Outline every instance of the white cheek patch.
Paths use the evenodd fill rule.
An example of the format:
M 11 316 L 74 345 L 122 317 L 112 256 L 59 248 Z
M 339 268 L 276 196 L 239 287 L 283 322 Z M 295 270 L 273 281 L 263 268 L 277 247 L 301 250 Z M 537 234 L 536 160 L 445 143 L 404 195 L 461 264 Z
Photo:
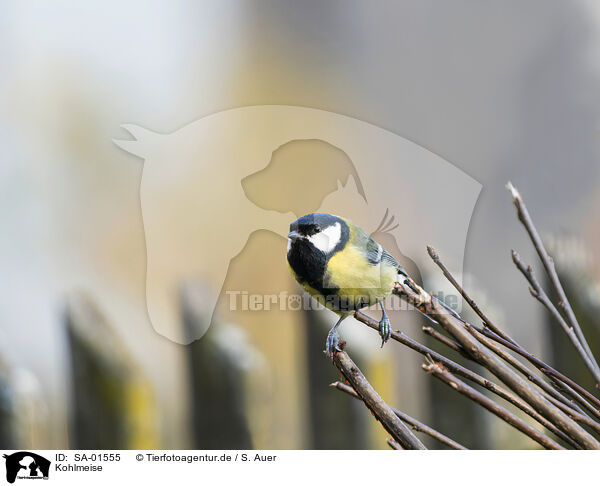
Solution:
M 291 248 L 292 241 L 289 237 L 287 243 L 287 253 L 289 253 Z
M 341 227 L 340 223 L 336 223 L 333 225 L 328 227 L 319 233 L 318 233 L 307 238 L 314 247 L 327 254 L 333 251 L 341 239 Z

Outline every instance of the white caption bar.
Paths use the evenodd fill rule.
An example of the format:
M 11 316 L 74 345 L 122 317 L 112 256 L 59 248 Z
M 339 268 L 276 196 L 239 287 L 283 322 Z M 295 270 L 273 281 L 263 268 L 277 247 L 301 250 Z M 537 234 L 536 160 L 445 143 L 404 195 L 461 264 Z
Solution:
M 136 485 L 151 484 L 216 484 L 306 485 L 333 483 L 347 485 L 393 484 L 436 484 L 453 485 L 480 484 L 491 485 L 512 483 L 517 479 L 519 484 L 579 484 L 596 476 L 600 453 L 576 451 L 552 452 L 534 451 L 283 451 L 102 451 L 44 450 L 40 451 L 3 451 L 5 476 L 0 480 L 0 484 L 36 486 L 36 480 L 48 480 L 39 484 L 82 485 L 130 484 L 125 481 L 134 481 Z

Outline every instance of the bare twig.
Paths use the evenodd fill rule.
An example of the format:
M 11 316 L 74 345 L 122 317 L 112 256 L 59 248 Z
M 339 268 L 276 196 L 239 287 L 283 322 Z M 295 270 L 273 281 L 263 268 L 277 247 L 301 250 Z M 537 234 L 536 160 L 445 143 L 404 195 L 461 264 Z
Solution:
M 334 362 L 340 371 L 348 381 L 361 399 L 385 429 L 394 439 L 406 449 L 425 449 L 424 445 L 420 441 L 397 416 L 394 412 L 377 393 L 364 376 L 356 365 L 344 351 L 339 351 L 334 353 Z
M 463 382 L 444 369 L 439 364 L 434 363 L 430 364 L 424 364 L 423 368 L 428 372 L 465 396 L 479 404 L 541 445 L 548 449 L 558 450 L 563 448 L 554 441 L 526 423 L 510 412 L 497 404 L 492 400 Z
M 546 250 L 529 214 L 526 206 L 519 191 L 509 181 L 507 188 L 511 194 L 513 202 L 517 210 L 518 218 L 524 226 L 528 233 L 548 276 L 558 298 L 559 304 L 563 309 L 570 325 L 574 330 L 576 337 L 580 342 L 586 355 L 592 363 L 596 371 L 600 373 L 600 368 L 595 360 L 584 335 L 572 309 L 561 283 L 555 268 L 554 262 Z
M 584 348 L 573 327 L 568 324 L 560 313 L 550 300 L 545 292 L 541 287 L 535 277 L 531 266 L 526 266 L 521 260 L 519 255 L 516 251 L 512 250 L 512 260 L 531 285 L 530 290 L 533 297 L 534 297 L 547 308 L 567 335 L 586 365 L 595 380 L 597 385 L 600 384 L 600 370 L 595 362 L 594 358 L 589 355 Z
M 436 361 L 440 362 L 448 369 L 455 374 L 467 379 L 492 392 L 518 408 L 533 418 L 549 430 L 559 437 L 575 447 L 577 447 L 569 437 L 549 421 L 516 395 L 506 390 L 495 383 L 451 360 L 407 336 L 399 330 L 392 331 L 391 338 L 426 357 L 430 357 Z M 363 323 L 372 329 L 378 330 L 380 324 L 376 320 L 357 310 L 355 317 L 358 321 Z M 470 355 L 469 359 L 474 360 Z
M 576 413 L 576 411 L 570 407 L 555 399 L 555 397 L 563 398 L 548 384 L 534 374 L 525 366 L 508 353 L 504 351 L 482 335 L 482 330 L 467 323 L 464 325 L 479 341 L 501 358 L 516 369 L 530 381 L 538 386 L 549 395 L 545 397 L 555 405 L 560 404 L 560 408 L 573 418 L 576 418 L 567 411 Z M 451 348 L 459 352 L 468 359 L 473 359 L 464 350 L 463 348 L 450 339 L 442 335 L 430 327 L 424 327 L 423 330 Z M 569 438 L 562 435 L 560 432 L 545 420 L 540 422 L 551 430 L 557 435 L 573 445 Z M 575 416 L 582 415 L 577 413 Z M 538 420 L 538 417 L 532 416 Z
M 597 417 L 600 416 L 599 412 L 573 389 L 564 383 L 551 377 L 551 378 L 558 388 L 564 390 L 565 393 L 573 397 L 577 401 L 583 405 L 586 410 L 587 410 Z M 565 412 L 581 423 L 589 426 L 600 433 L 600 423 L 592 419 L 583 411 L 579 412 L 574 411 L 568 408 Z
M 393 440 L 389 438 L 385 440 L 387 441 L 386 442 L 391 449 L 396 450 L 403 450 L 402 446 Z
M 452 349 L 460 354 L 465 358 L 470 359 L 470 357 L 463 348 L 454 341 L 440 333 L 433 328 L 429 326 L 423 326 L 422 329 L 424 333 L 429 335 L 438 341 Z
M 491 339 L 496 341 L 518 354 L 524 357 L 541 371 L 548 376 L 553 377 L 563 383 L 571 387 L 581 395 L 598 407 L 600 407 L 600 400 L 575 382 L 546 363 L 520 347 L 513 344 L 496 335 L 487 329 L 484 328 L 479 331 Z M 594 413 L 600 417 L 600 410 L 594 408 Z
M 430 256 L 442 271 L 444 275 L 461 294 L 477 314 L 483 320 L 484 328 L 489 334 L 502 337 L 503 341 L 508 343 L 512 346 L 516 348 L 522 349 L 508 334 L 502 331 L 496 326 L 491 321 L 483 312 L 472 298 L 467 294 L 441 260 L 439 255 L 433 247 L 428 246 L 427 249 Z M 572 403 L 555 390 L 552 387 L 536 377 L 528 373 L 524 375 L 534 382 L 548 394 L 560 401 L 564 404 L 582 411 L 577 406 Z M 464 355 L 465 351 L 463 350 L 460 352 Z M 440 340 L 437 336 L 433 336 L 437 339 Z
M 411 426 L 414 431 L 423 433 L 454 449 L 460 450 L 464 450 L 468 449 L 452 439 L 412 417 L 397 409 L 392 408 L 395 414 L 402 420 Z M 353 388 L 341 382 L 337 381 L 329 385 L 358 399 L 360 398 Z
M 493 323 L 483 312 L 472 298 L 467 293 L 454 277 L 441 260 L 436 250 L 432 247 L 428 245 L 427 250 L 429 255 L 436 265 L 439 267 L 446 278 L 455 288 L 461 295 L 477 315 L 481 318 L 485 325 L 494 331 L 497 335 L 501 336 L 508 341 L 516 344 L 513 340 Z
M 508 401 L 529 415 L 566 442 L 576 448 L 580 448 L 574 440 L 556 428 L 553 424 L 533 410 L 530 406 L 523 402 L 517 397 L 513 395 L 506 397 Z M 453 341 L 430 328 L 424 329 L 425 332 L 439 339 L 439 340 L 453 349 L 457 350 L 468 359 L 473 360 L 464 349 Z M 551 387 L 531 373 L 524 367 L 520 370 L 531 382 L 536 379 L 550 391 L 558 395 Z M 485 341 L 480 341 L 506 361 L 509 357 L 509 365 L 512 357 L 506 353 L 504 353 L 496 347 L 490 347 Z M 469 324 L 465 323 L 468 329 L 474 327 Z M 545 398 L 550 399 L 551 395 Z M 569 409 L 566 405 L 562 405 L 566 408 Z
M 576 440 L 582 447 L 592 449 L 600 449 L 600 443 L 576 422 L 546 399 L 545 397 L 482 345 L 464 328 L 463 323 L 453 316 L 434 299 L 414 282 L 410 281 L 410 285 L 399 281 L 394 290 L 396 294 L 405 297 L 409 303 L 435 320 L 480 364 L 489 370 L 539 413 L 568 435 Z
M 576 410 L 572 408 L 567 406 L 561 402 L 557 400 L 552 397 L 548 397 L 548 400 L 551 402 L 572 418 L 576 417 L 577 416 L 572 414 L 576 413 L 588 418 L 590 417 L 584 412 L 580 410 Z
M 573 408 L 573 404 L 567 400 L 549 384 L 535 374 L 530 369 L 507 352 L 492 342 L 492 340 L 484 336 L 482 331 L 475 327 L 468 324 L 464 326 L 474 337 L 489 349 L 518 371 L 531 382 L 535 384 L 551 397 L 561 401 L 565 406 Z

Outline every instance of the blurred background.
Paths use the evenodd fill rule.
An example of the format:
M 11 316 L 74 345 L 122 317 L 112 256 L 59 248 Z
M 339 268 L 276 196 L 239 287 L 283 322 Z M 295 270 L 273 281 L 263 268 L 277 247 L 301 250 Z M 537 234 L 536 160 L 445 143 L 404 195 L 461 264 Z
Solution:
M 362 405 L 328 387 L 338 374 L 320 352 L 333 316 L 323 312 L 245 311 L 222 305 L 217 318 L 203 303 L 206 282 L 182 282 L 177 296 L 182 336 L 213 321 L 205 337 L 186 346 L 157 334 L 149 320 L 146 302 L 146 245 L 140 200 L 143 160 L 118 148 L 111 140 L 128 138 L 120 126 L 129 122 L 169 134 L 204 116 L 234 107 L 275 104 L 310 107 L 346 115 L 391 131 L 442 157 L 483 186 L 469 226 L 462 277 L 474 298 L 519 342 L 587 385 L 587 375 L 557 336 L 510 261 L 510 248 L 516 248 L 528 263 L 536 260 L 503 185 L 510 179 L 521 190 L 537 225 L 554 254 L 593 351 L 600 352 L 600 330 L 591 320 L 600 306 L 599 265 L 594 256 L 600 246 L 600 92 L 600 6 L 592 1 L 420 1 L 401 2 L 293 1 L 51 2 L 3 2 L 1 6 L 0 147 L 0 266 L 0 448 L 384 448 L 385 436 Z M 358 363 L 386 401 L 476 449 L 533 447 L 503 423 L 480 412 L 422 372 L 421 357 L 395 344 L 379 350 L 377 336 L 355 325 L 342 330 Z M 227 290 L 249 289 L 260 294 L 298 293 L 284 262 L 286 239 L 267 230 L 254 232 L 228 268 L 219 303 L 228 303 Z M 393 317 L 393 326 L 424 342 L 419 316 Z M 432 264 L 418 268 L 430 291 L 442 283 Z

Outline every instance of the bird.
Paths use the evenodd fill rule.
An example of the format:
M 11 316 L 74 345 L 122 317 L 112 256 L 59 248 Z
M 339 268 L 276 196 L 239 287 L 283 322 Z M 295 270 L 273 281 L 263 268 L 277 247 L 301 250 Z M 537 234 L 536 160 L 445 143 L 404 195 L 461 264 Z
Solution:
M 328 333 L 325 350 L 326 354 L 333 359 L 335 351 L 340 351 L 338 327 L 349 316 L 361 308 L 379 304 L 383 315 L 379 323 L 379 332 L 383 346 L 391 337 L 391 325 L 384 306 L 384 299 L 390 295 L 399 276 L 408 277 L 407 273 L 391 254 L 369 236 L 365 231 L 348 219 L 327 213 L 311 213 L 303 216 L 291 223 L 287 246 L 287 260 L 292 274 L 298 282 L 313 298 L 338 315 L 338 320 Z

